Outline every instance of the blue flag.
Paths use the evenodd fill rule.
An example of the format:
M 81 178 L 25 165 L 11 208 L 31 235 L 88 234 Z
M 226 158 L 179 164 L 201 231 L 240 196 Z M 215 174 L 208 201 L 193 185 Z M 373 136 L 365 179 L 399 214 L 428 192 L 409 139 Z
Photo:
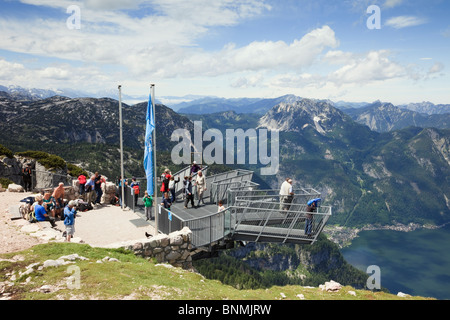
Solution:
M 153 157 L 153 132 L 155 128 L 155 121 L 151 96 L 150 94 L 147 108 L 146 119 L 146 126 L 145 143 L 144 164 L 144 168 L 146 173 L 147 181 L 147 191 L 149 195 L 154 195 L 154 175 L 153 168 L 154 170 Z

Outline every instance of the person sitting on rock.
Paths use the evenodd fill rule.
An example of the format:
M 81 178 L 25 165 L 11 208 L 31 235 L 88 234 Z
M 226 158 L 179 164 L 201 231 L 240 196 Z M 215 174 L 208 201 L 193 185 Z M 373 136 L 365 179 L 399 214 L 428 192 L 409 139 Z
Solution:
M 43 205 L 43 196 L 38 194 L 35 198 L 35 199 L 37 203 L 34 207 L 35 217 L 38 222 L 43 221 L 48 221 L 51 223 L 52 227 L 56 226 L 54 218 L 48 215 Z
M 48 214 L 52 217 L 55 218 L 55 200 L 52 196 L 50 192 L 46 192 L 44 195 L 43 200 L 43 205 L 46 210 L 47 214 Z

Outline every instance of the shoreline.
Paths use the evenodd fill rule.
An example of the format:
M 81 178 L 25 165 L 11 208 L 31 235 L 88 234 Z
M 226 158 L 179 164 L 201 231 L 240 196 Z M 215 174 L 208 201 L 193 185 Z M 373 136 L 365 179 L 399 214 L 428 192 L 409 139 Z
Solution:
M 427 224 L 423 225 L 416 223 L 410 223 L 406 225 L 399 223 L 395 223 L 394 225 L 380 226 L 372 225 L 368 225 L 358 228 L 354 227 L 332 226 L 325 226 L 323 231 L 326 235 L 329 240 L 338 245 L 339 249 L 341 249 L 350 246 L 352 243 L 353 239 L 357 238 L 359 233 L 363 231 L 390 230 L 392 231 L 409 232 L 415 231 L 421 229 L 427 229 L 431 230 L 436 229 L 440 229 L 444 227 L 450 223 L 450 222 L 445 223 L 439 226 Z

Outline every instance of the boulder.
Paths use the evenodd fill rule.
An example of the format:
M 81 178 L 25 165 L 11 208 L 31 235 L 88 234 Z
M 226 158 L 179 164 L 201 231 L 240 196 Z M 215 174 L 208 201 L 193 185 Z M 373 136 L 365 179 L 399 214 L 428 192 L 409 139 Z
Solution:
M 320 286 L 321 289 L 326 291 L 329 292 L 335 292 L 339 291 L 342 287 L 342 285 L 332 280 L 329 282 L 325 282 L 325 284 Z
M 24 188 L 20 185 L 16 184 L 10 184 L 9 183 L 7 191 L 8 190 L 10 192 L 24 192 Z
M 402 292 L 398 292 L 397 296 L 400 297 L 404 298 L 407 297 L 412 297 L 408 294 L 406 294 Z

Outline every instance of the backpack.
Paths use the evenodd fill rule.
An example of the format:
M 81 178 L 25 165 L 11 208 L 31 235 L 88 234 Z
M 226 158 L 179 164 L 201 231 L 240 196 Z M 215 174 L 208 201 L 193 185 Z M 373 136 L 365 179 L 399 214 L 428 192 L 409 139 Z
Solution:
M 27 167 L 23 169 L 23 175 L 26 177 L 31 177 L 31 169 Z
M 308 206 L 311 206 L 313 202 L 314 204 L 315 202 L 315 206 L 318 207 L 320 206 L 320 203 L 321 199 L 320 198 L 316 198 L 316 199 L 309 200 L 307 203 Z
M 78 178 L 79 183 L 81 184 L 85 184 L 86 182 L 86 177 L 84 175 L 80 175 Z
M 133 186 L 134 192 L 135 195 L 139 195 L 140 194 L 140 190 L 139 185 L 135 185 Z

